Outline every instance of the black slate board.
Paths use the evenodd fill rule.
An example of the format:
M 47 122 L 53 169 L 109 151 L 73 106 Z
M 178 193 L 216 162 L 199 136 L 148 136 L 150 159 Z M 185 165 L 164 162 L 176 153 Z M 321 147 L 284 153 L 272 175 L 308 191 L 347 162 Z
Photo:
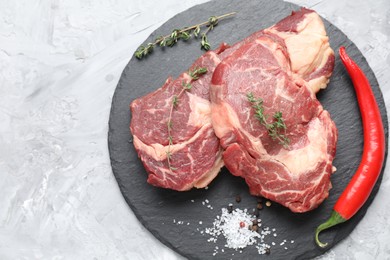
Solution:
M 113 98 L 109 124 L 108 142 L 113 172 L 125 199 L 140 221 L 153 235 L 166 245 L 189 259 L 252 259 L 256 258 L 277 259 L 309 259 L 326 252 L 316 247 L 313 238 L 315 228 L 328 217 L 335 202 L 357 168 L 360 161 L 363 144 L 363 137 L 359 111 L 354 90 L 350 80 L 339 59 L 337 51 L 341 45 L 346 46 L 348 52 L 367 74 L 380 107 L 385 128 L 387 149 L 388 125 L 384 101 L 375 76 L 362 54 L 352 42 L 338 29 L 328 22 L 324 20 L 332 47 L 336 53 L 336 64 L 334 73 L 327 89 L 320 92 L 318 96 L 325 109 L 329 111 L 339 130 L 339 138 L 336 157 L 334 164 L 338 169 L 332 178 L 333 188 L 328 199 L 317 209 L 304 214 L 295 214 L 274 202 L 271 207 L 263 209 L 260 216 L 264 225 L 276 229 L 277 237 L 267 236 L 266 242 L 275 242 L 270 255 L 259 256 L 254 246 L 243 249 L 242 253 L 227 248 L 213 257 L 214 247 L 224 248 L 225 242 L 222 236 L 216 244 L 207 242 L 209 235 L 203 235 L 198 231 L 211 226 L 216 216 L 221 214 L 221 209 L 232 202 L 235 207 L 253 209 L 256 205 L 256 198 L 250 196 L 246 185 L 242 179 L 233 176 L 224 169 L 207 189 L 178 192 L 152 187 L 146 183 L 147 175 L 133 147 L 129 127 L 130 118 L 129 105 L 132 100 L 154 90 L 162 85 L 168 75 L 177 76 L 189 67 L 196 58 L 202 54 L 197 40 L 181 42 L 175 47 L 164 50 L 158 49 L 142 62 L 132 58 L 124 70 L 119 82 Z M 221 21 L 219 26 L 209 34 L 209 40 L 215 48 L 222 41 L 232 44 L 258 30 L 268 27 L 300 7 L 293 4 L 280 1 L 252 0 L 241 1 L 227 0 L 216 0 L 192 8 L 175 16 L 154 32 L 144 43 L 150 42 L 159 35 L 166 35 L 173 29 L 207 20 L 211 15 L 219 15 L 234 11 L 238 12 L 235 17 Z M 366 204 L 351 220 L 322 234 L 321 240 L 329 242 L 329 249 L 347 236 L 364 216 L 379 188 L 383 173 L 382 168 L 382 174 Z M 210 209 L 201 203 L 207 199 L 214 209 Z M 234 201 L 237 194 L 241 195 L 242 200 L 239 204 Z M 284 239 L 288 241 L 284 246 L 279 245 Z M 183 220 L 183 224 L 176 223 Z

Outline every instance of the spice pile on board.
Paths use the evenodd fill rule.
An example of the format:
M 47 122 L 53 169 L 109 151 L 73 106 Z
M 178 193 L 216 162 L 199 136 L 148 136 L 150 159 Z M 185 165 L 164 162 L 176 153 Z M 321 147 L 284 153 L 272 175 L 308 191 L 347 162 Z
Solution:
M 224 208 L 223 207 L 221 216 L 217 216 L 213 223 L 213 227 L 205 229 L 205 233 L 211 236 L 208 240 L 208 242 L 216 242 L 219 236 L 223 235 L 225 237 L 226 241 L 225 247 L 237 250 L 245 248 L 248 246 L 255 245 L 260 255 L 269 252 L 270 245 L 264 242 L 264 238 L 271 233 L 268 227 L 264 228 L 259 234 L 257 231 L 259 226 L 261 228 L 261 219 L 257 219 L 255 216 L 248 213 L 247 209 L 242 210 L 238 208 L 229 213 L 228 209 Z M 213 255 L 218 254 L 218 248 L 215 249 Z
M 259 254 L 271 254 L 271 246 L 282 246 L 286 251 L 288 248 L 287 243 L 293 244 L 295 240 L 291 240 L 288 242 L 285 238 L 281 243 L 271 242 L 266 242 L 266 237 L 270 235 L 275 239 L 277 238 L 276 228 L 271 228 L 263 225 L 261 218 L 259 218 L 259 210 L 263 209 L 263 204 L 260 197 L 257 202 L 257 206 L 253 209 L 253 213 L 249 213 L 248 209 L 233 208 L 233 204 L 231 203 L 225 208 L 221 208 L 221 215 L 217 215 L 213 222 L 212 227 L 208 227 L 203 230 L 197 229 L 202 235 L 210 235 L 206 242 L 215 243 L 222 237 L 226 239 L 226 242 L 223 249 L 215 245 L 213 256 L 219 253 L 226 253 L 225 249 L 232 249 L 242 254 L 242 250 L 249 246 L 254 246 L 257 250 Z M 206 200 L 201 203 L 209 208 L 213 207 L 210 205 L 208 200 Z M 264 204 L 268 207 L 271 207 L 271 202 L 267 200 Z M 241 197 L 237 195 L 236 200 L 237 204 L 241 202 Z M 201 220 L 198 224 L 202 224 Z

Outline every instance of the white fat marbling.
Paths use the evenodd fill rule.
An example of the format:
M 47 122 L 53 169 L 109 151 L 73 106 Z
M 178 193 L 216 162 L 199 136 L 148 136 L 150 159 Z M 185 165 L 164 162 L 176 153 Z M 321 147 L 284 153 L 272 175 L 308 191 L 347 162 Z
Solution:
M 53 0 L 32 1 L 28 0 L 0 1 L 0 190 L 0 259 L 182 259 L 148 233 L 136 219 L 121 195 L 111 170 L 107 147 L 107 125 L 112 96 L 122 71 L 136 48 L 154 30 L 174 15 L 205 0 L 180 1 L 176 0 L 166 0 L 157 5 L 151 0 L 109 0 L 105 1 Z M 390 5 L 388 0 L 367 1 L 329 0 L 293 0 L 294 3 L 313 8 L 341 29 L 363 52 L 376 75 L 384 95 L 388 111 L 390 107 Z M 387 169 L 380 190 L 367 215 L 349 237 L 320 259 L 390 259 L 390 209 L 388 201 L 390 194 L 389 168 Z

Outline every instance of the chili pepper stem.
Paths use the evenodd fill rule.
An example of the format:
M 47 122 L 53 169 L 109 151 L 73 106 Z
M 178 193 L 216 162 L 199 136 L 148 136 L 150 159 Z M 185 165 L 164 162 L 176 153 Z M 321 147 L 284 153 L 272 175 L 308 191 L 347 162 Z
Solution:
M 335 211 L 332 211 L 332 213 L 329 219 L 328 220 L 317 227 L 315 235 L 315 239 L 316 243 L 319 247 L 324 248 L 329 244 L 327 243 L 322 243 L 319 239 L 319 233 L 331 227 L 344 222 L 347 220 L 340 215 L 340 214 Z

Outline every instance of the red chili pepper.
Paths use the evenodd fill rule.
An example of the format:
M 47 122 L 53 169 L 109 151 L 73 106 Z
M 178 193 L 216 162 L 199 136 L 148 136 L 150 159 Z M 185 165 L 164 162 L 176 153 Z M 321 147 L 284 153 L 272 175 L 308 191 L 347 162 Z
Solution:
M 333 226 L 346 221 L 352 217 L 361 208 L 368 198 L 380 174 L 384 160 L 385 150 L 385 137 L 383 125 L 379 108 L 369 82 L 364 73 L 360 68 L 347 54 L 343 45 L 339 51 L 340 57 L 350 76 L 355 89 L 361 115 L 363 128 L 364 140 L 363 155 L 359 167 L 346 188 L 337 201 L 334 207 L 330 218 L 324 223 L 317 227 L 315 236 L 315 240 L 318 246 L 322 247 L 326 247 L 328 243 L 321 243 L 318 238 L 320 232 Z

